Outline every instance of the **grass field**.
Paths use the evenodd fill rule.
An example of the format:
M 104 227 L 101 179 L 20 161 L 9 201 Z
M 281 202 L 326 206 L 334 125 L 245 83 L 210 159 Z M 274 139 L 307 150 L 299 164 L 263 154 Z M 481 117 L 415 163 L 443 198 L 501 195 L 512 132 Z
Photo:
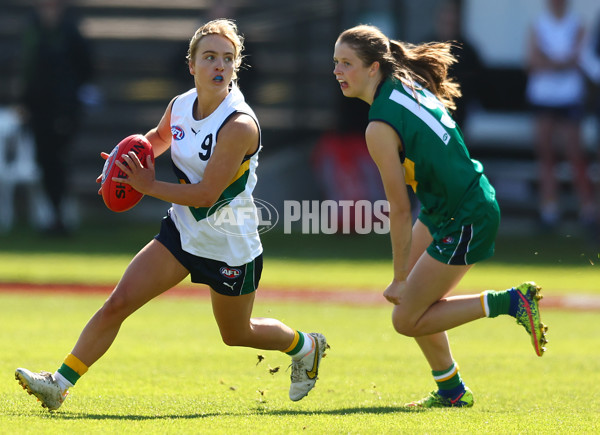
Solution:
M 276 317 L 300 329 L 325 332 L 331 347 L 322 363 L 317 387 L 306 398 L 295 404 L 286 397 L 289 386 L 289 359 L 280 353 L 228 347 L 221 343 L 209 305 L 205 300 L 161 297 L 129 318 L 112 348 L 71 391 L 71 395 L 60 410 L 49 414 L 11 378 L 16 366 L 54 371 L 72 345 L 83 325 L 103 300 L 98 296 L 66 296 L 1 294 L 0 299 L 3 356 L 0 361 L 1 381 L 0 432 L 11 433 L 404 433 L 592 433 L 599 429 L 600 400 L 596 387 L 600 381 L 597 358 L 600 338 L 597 334 L 581 334 L 597 321 L 597 313 L 547 311 L 543 319 L 551 325 L 549 351 L 542 359 L 535 356 L 525 332 L 509 318 L 480 321 L 451 331 L 455 357 L 461 363 L 462 375 L 475 394 L 477 404 L 473 409 L 413 412 L 402 409 L 403 402 L 422 396 L 434 387 L 424 360 L 412 340 L 394 334 L 390 326 L 388 307 L 368 307 L 258 302 L 255 315 Z M 46 315 L 38 317 L 27 308 L 33 305 L 45 307 Z M 266 359 L 257 365 L 259 352 Z M 274 375 L 268 369 L 280 368 Z
M 422 397 L 435 387 L 425 360 L 412 340 L 393 333 L 388 305 L 343 305 L 328 303 L 282 303 L 258 297 L 254 314 L 279 319 L 300 330 L 324 332 L 332 346 L 322 364 L 316 388 L 303 400 L 295 404 L 286 397 L 289 386 L 289 358 L 279 353 L 227 347 L 221 341 L 207 299 L 160 296 L 126 321 L 113 347 L 71 391 L 71 396 L 58 412 L 48 413 L 33 398 L 22 391 L 12 376 L 16 367 L 54 371 L 72 347 L 81 329 L 106 296 L 0 292 L 1 382 L 0 433 L 316 433 L 597 433 L 600 429 L 600 398 L 596 387 L 600 382 L 598 359 L 600 317 L 596 311 L 544 310 L 543 321 L 550 325 L 548 352 L 543 358 L 536 357 L 525 332 L 508 317 L 483 320 L 451 330 L 454 355 L 461 367 L 461 374 L 476 396 L 474 409 L 408 411 L 401 406 L 407 401 Z M 115 283 L 133 254 L 156 232 L 154 227 L 118 231 L 97 227 L 65 240 L 42 239 L 24 229 L 0 238 L 0 282 Z M 380 292 L 389 279 L 389 244 L 386 237 L 296 238 L 273 234 L 264 237 L 266 252 L 263 285 L 288 290 L 305 287 L 342 291 L 349 288 Z M 546 294 L 569 292 L 600 295 L 599 260 L 596 250 L 577 238 L 499 239 L 496 258 L 477 266 L 462 283 L 462 289 L 502 287 L 524 279 L 535 279 L 543 283 Z M 266 359 L 257 365 L 259 352 Z
M 35 282 L 113 284 L 118 280 L 132 257 L 158 230 L 158 224 L 125 225 L 110 222 L 87 227 L 75 236 L 65 239 L 41 238 L 26 228 L 21 228 L 7 236 L 0 236 L 0 282 Z M 391 251 L 388 235 L 343 236 L 287 235 L 270 232 L 263 236 L 265 251 L 265 266 L 261 286 L 272 288 L 309 288 L 345 291 L 349 288 L 380 292 L 391 280 Z M 466 291 L 508 287 L 525 280 L 537 280 L 543 287 L 546 294 L 600 294 L 600 246 L 589 246 L 585 239 L 564 235 L 522 238 L 518 236 L 500 238 L 497 243 L 496 255 L 491 259 L 476 265 L 463 280 L 459 290 Z

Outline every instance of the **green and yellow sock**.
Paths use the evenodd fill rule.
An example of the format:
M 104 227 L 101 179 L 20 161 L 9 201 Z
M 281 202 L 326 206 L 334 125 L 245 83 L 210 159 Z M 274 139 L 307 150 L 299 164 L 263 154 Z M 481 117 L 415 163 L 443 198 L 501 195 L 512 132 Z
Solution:
M 61 367 L 56 371 L 73 386 L 78 381 L 80 377 L 88 371 L 88 367 L 75 356 L 72 354 L 68 354 L 65 359 Z
M 459 367 L 454 361 L 448 369 L 441 371 L 432 370 L 432 374 L 438 387 L 438 394 L 447 398 L 455 398 L 465 391 L 465 386 L 459 374 Z
M 305 355 L 312 349 L 313 343 L 312 338 L 305 333 L 300 331 L 295 331 L 294 339 L 288 348 L 282 351 L 294 359 L 300 359 Z

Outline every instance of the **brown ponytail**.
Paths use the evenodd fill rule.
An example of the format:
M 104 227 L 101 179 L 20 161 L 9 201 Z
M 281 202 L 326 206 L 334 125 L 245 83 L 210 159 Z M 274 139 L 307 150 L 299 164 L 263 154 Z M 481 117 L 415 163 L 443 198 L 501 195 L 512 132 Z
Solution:
M 399 67 L 394 75 L 399 79 L 413 79 L 408 83 L 417 82 L 428 89 L 439 98 L 446 107 L 453 110 L 457 107 L 453 101 L 461 96 L 460 85 L 447 76 L 449 67 L 458 60 L 451 53 L 451 43 L 434 42 L 417 45 L 395 41 L 389 41 L 393 57 L 398 61 Z
M 344 31 L 339 37 L 338 41 L 349 45 L 356 51 L 357 55 L 365 65 L 370 65 L 374 62 L 379 62 L 381 71 L 384 78 L 394 77 L 414 89 L 415 85 L 425 87 L 435 95 L 448 109 L 452 110 L 456 108 L 454 100 L 461 96 L 460 85 L 447 76 L 449 67 L 458 60 L 451 53 L 452 44 L 448 43 L 436 42 L 416 45 L 400 41 L 390 40 L 376 27 L 368 25 L 360 25 Z

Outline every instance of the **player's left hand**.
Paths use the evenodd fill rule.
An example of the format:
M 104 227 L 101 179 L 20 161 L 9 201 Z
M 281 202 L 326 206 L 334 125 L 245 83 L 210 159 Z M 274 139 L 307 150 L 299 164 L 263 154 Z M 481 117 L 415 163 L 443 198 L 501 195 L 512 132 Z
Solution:
M 127 178 L 123 178 L 113 177 L 113 181 L 125 183 L 133 187 L 134 189 L 143 194 L 147 194 L 150 190 L 155 180 L 155 168 L 151 157 L 147 155 L 146 162 L 146 167 L 141 163 L 135 152 L 131 151 L 127 154 L 122 154 L 123 163 L 117 160 L 115 163 L 127 176 Z
M 393 281 L 388 286 L 383 293 L 383 296 L 391 303 L 395 305 L 400 304 L 401 300 L 401 295 L 406 286 L 406 281 Z
M 100 155 L 104 160 L 107 160 L 109 156 L 109 154 L 105 152 L 101 152 Z M 101 173 L 96 179 L 96 183 L 101 183 L 102 181 L 103 174 Z M 102 187 L 101 186 L 98 190 L 98 195 L 102 195 L 101 191 Z

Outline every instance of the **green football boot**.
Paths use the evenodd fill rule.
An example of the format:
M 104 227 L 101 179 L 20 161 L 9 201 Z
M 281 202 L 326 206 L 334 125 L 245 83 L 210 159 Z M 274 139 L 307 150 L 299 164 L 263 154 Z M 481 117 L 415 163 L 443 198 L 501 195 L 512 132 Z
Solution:
M 408 403 L 404 405 L 405 407 L 424 408 L 435 408 L 458 407 L 472 407 L 474 404 L 474 398 L 471 390 L 467 387 L 464 392 L 458 397 L 454 399 L 446 398 L 434 391 L 430 392 L 428 396 L 420 400 Z
M 541 287 L 532 282 L 526 282 L 515 288 L 519 298 L 517 310 L 515 316 L 517 323 L 523 326 L 530 336 L 534 348 L 537 355 L 541 357 L 546 350 L 545 346 L 547 343 L 546 334 L 548 327 L 541 322 L 539 307 L 539 302 L 542 298 L 541 291 Z

